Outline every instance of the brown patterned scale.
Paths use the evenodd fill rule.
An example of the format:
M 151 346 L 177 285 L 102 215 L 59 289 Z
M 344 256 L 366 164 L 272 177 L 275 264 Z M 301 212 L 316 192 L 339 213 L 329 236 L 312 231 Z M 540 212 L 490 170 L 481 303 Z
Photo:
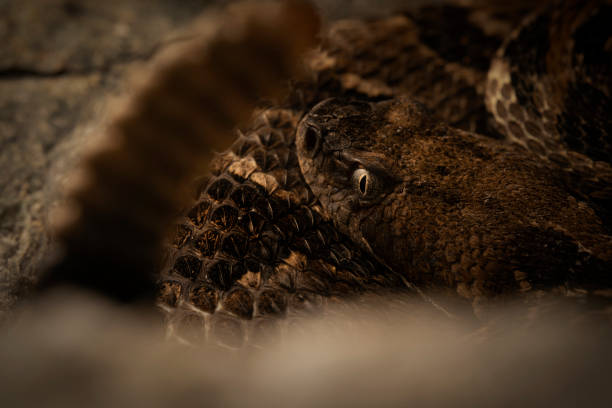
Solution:
M 203 184 L 197 200 L 177 225 L 177 232 L 160 279 L 160 300 L 169 314 L 172 326 L 180 325 L 185 316 L 198 316 L 203 323 L 202 331 L 214 335 L 215 322 L 221 319 L 224 326 L 231 325 L 239 335 L 232 344 L 247 338 L 246 332 L 272 317 L 287 317 L 298 316 L 311 309 L 319 310 L 322 306 L 368 292 L 400 292 L 419 296 L 412 287 L 406 285 L 401 277 L 378 262 L 337 231 L 333 224 L 320 215 L 320 210 L 300 173 L 294 143 L 295 131 L 299 114 L 290 110 L 270 109 L 258 114 L 250 130 L 240 135 L 230 150 L 218 156 L 215 169 Z
M 609 229 L 612 221 L 612 147 L 612 119 L 610 112 L 612 101 L 612 30 L 609 23 L 612 18 L 612 2 L 596 0 L 584 1 L 560 0 L 545 4 L 532 14 L 509 36 L 493 58 L 487 79 L 486 104 L 507 139 L 524 147 L 558 168 L 565 176 L 567 185 L 584 199 L 591 201 Z

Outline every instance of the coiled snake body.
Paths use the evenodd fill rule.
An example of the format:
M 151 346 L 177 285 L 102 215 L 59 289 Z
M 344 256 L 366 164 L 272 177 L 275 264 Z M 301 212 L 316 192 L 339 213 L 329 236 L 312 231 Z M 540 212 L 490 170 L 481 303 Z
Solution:
M 609 219 L 610 178 L 611 36 L 606 22 L 612 17 L 612 8 L 605 2 L 560 1 L 541 6 L 492 4 L 435 5 L 375 20 L 348 20 L 332 23 L 322 36 L 320 46 L 306 55 L 307 74 L 293 81 L 285 95 L 260 108 L 229 150 L 211 159 L 212 174 L 200 180 L 195 201 L 182 213 L 164 256 L 159 281 L 159 298 L 177 331 L 182 325 L 203 327 L 201 334 L 239 345 L 276 325 L 279 316 L 291 317 L 349 299 L 402 291 L 430 303 L 429 293 L 444 292 L 477 306 L 488 300 L 552 290 L 592 294 L 611 285 L 612 248 Z M 249 98 L 266 87 L 260 82 L 269 79 L 279 47 L 256 42 L 260 54 L 230 46 L 226 55 L 211 47 L 206 55 L 218 56 L 207 80 L 238 84 L 227 95 L 246 92 Z M 178 69 L 154 97 L 172 99 L 162 92 L 182 96 L 197 76 L 194 65 Z M 234 117 L 227 100 L 210 92 L 200 99 L 190 94 L 191 112 L 201 104 L 229 124 Z M 180 124 L 175 131 L 191 131 L 176 106 L 160 104 L 168 113 L 163 132 L 172 133 L 171 120 Z M 291 37 L 291 27 L 286 25 L 256 38 L 275 42 L 270 32 Z M 154 121 L 155 115 L 139 115 L 137 120 Z M 212 121 L 204 129 L 225 128 Z M 243 65 L 253 55 L 253 68 Z M 228 44 L 247 42 L 244 36 Z M 255 63 L 261 56 L 269 65 Z M 122 130 L 132 132 L 127 121 Z

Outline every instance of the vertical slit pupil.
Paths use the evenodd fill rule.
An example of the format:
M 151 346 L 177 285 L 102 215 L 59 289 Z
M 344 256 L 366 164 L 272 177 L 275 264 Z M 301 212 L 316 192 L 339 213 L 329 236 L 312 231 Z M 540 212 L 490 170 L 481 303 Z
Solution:
M 360 179 L 359 185 L 361 193 L 365 195 L 366 191 L 367 183 L 367 177 L 366 175 L 362 175 Z

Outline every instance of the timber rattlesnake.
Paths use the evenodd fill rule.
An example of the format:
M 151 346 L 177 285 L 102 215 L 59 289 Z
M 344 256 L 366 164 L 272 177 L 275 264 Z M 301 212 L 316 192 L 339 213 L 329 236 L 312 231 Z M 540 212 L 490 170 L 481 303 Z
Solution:
M 531 52 L 533 37 L 522 38 L 534 25 L 541 30 L 540 16 L 551 16 L 545 33 L 560 25 L 573 34 L 589 35 L 572 25 L 576 21 L 597 27 L 592 35 L 607 35 L 600 19 L 610 14 L 607 4 L 593 9 L 566 0 L 534 11 L 530 5 L 479 4 L 435 5 L 376 20 L 350 20 L 333 23 L 322 36 L 321 45 L 307 55 L 308 74 L 294 81 L 282 97 L 262 106 L 231 148 L 212 159 L 212 174 L 200 180 L 193 204 L 179 217 L 174 237 L 165 254 L 159 282 L 159 298 L 175 330 L 184 325 L 200 327 L 201 336 L 210 336 L 235 346 L 253 338 L 261 327 L 275 326 L 279 316 L 290 317 L 353 297 L 397 291 L 423 295 L 413 284 L 449 283 L 464 272 L 453 270 L 452 263 L 466 264 L 467 273 L 478 277 L 478 258 L 520 264 L 501 276 L 500 287 L 530 290 L 533 276 L 553 272 L 553 281 L 533 281 L 533 286 L 547 289 L 565 284 L 556 265 L 533 263 L 541 249 L 559 244 L 562 254 L 573 253 L 568 262 L 594 262 L 597 277 L 609 282 L 607 274 L 597 274 L 610 258 L 606 205 L 610 171 L 607 105 L 595 107 L 597 135 L 568 115 L 556 116 L 558 133 L 548 133 L 550 112 L 562 108 L 546 99 L 522 106 L 515 103 L 539 94 L 531 93 L 541 74 L 522 62 L 521 55 L 539 62 L 548 51 Z M 162 233 L 179 192 L 163 168 L 156 170 L 169 181 L 155 195 L 146 187 L 130 213 L 121 207 L 122 198 L 156 163 L 142 146 L 151 145 L 138 135 L 156 135 L 154 151 L 163 152 L 172 134 L 187 141 L 175 154 L 158 156 L 184 180 L 196 172 L 192 165 L 176 166 L 178 153 L 197 161 L 189 145 L 202 146 L 198 136 L 224 134 L 280 76 L 290 73 L 288 56 L 305 42 L 298 29 L 312 30 L 314 16 L 298 23 L 306 8 L 293 4 L 286 24 L 273 6 L 261 9 L 275 28 L 251 24 L 258 19 L 237 19 L 246 27 L 255 27 L 210 44 L 199 61 L 187 52 L 158 77 L 137 100 L 135 114 L 117 122 L 123 138 L 114 163 L 134 162 L 121 146 L 131 146 L 144 163 L 141 173 L 123 169 L 135 178 L 125 186 L 112 180 L 128 179 L 101 155 L 89 161 L 94 174 L 108 176 L 108 195 L 91 196 L 95 183 L 75 194 L 83 213 L 64 234 L 69 254 L 50 275 L 50 281 L 72 281 L 129 300 L 146 284 Z M 599 237 L 597 254 L 564 237 L 564 214 L 542 241 L 527 225 L 512 239 L 494 244 L 493 251 L 508 250 L 489 259 L 479 240 L 472 249 L 472 232 L 462 229 L 466 210 L 459 205 L 472 193 L 470 184 L 459 184 L 437 197 L 435 183 L 411 183 L 419 195 L 441 201 L 459 211 L 444 253 L 422 251 L 424 262 L 414 262 L 407 249 L 428 249 L 437 229 L 419 229 L 418 245 L 396 246 L 371 223 L 364 240 L 354 230 L 342 227 L 344 220 L 357 219 L 344 205 L 332 209 L 315 180 L 324 170 L 318 166 L 304 180 L 298 164 L 307 165 L 302 151 L 321 148 L 319 137 L 310 140 L 304 126 L 329 106 L 339 108 L 327 116 L 339 119 L 348 110 L 356 122 L 340 122 L 340 152 L 354 140 L 375 134 L 390 143 L 380 131 L 365 111 L 376 105 L 401 111 L 395 119 L 414 135 L 434 134 L 447 123 L 462 130 L 444 130 L 461 152 L 489 157 L 492 173 L 508 168 L 511 175 L 538 174 L 533 183 L 525 177 L 520 180 L 545 210 L 538 217 L 556 213 L 557 207 L 549 207 L 558 197 L 537 197 L 552 191 L 570 201 L 567 217 Z M 577 61 L 569 73 L 580 73 L 590 92 L 582 99 L 562 98 L 556 88 L 557 100 L 591 103 L 602 95 L 609 99 L 609 61 L 566 45 L 583 43 L 568 41 L 554 46 L 549 66 L 559 67 L 553 57 Z M 425 152 L 423 160 L 440 177 L 468 178 L 473 169 L 467 163 L 453 168 L 453 150 L 444 153 L 444 143 Z M 512 194 L 523 194 L 524 188 L 487 198 L 487 205 L 523 209 Z M 453 258 L 440 282 L 424 278 L 439 257 Z M 484 290 L 496 281 L 488 278 L 477 294 L 459 291 L 468 300 L 499 294 L 507 290 Z M 445 165 L 434 165 L 426 154 L 447 155 Z M 521 143 L 523 150 L 495 139 L 508 135 Z M 599 46 L 609 58 L 609 37 L 586 47 Z M 296 152 L 295 137 L 299 122 L 302 126 L 301 153 Z M 564 277 L 575 272 L 561 259 Z M 105 230 L 94 243 L 82 239 Z M 574 8 L 589 10 L 575 21 Z M 106 212 L 108 197 L 119 201 Z M 567 177 L 549 176 L 560 168 Z M 489 135 L 491 139 L 470 134 L 474 131 Z M 564 129 L 580 141 L 561 135 Z M 578 103 L 582 113 L 589 113 L 587 106 Z M 536 274 L 524 274 L 525 264 Z M 529 148 L 541 157 L 533 160 Z M 423 105 L 437 116 L 423 112 Z

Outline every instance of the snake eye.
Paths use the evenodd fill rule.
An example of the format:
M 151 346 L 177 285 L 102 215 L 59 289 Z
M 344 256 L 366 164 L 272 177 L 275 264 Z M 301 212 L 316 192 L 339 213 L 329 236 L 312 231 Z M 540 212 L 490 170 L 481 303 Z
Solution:
M 352 177 L 355 188 L 359 191 L 360 195 L 365 198 L 372 194 L 374 185 L 374 178 L 372 174 L 363 168 L 358 168 L 360 169 L 355 170 Z
M 366 191 L 367 185 L 367 175 L 365 174 L 363 175 L 362 175 L 359 181 L 359 188 L 362 194 L 365 195 L 367 190 Z

